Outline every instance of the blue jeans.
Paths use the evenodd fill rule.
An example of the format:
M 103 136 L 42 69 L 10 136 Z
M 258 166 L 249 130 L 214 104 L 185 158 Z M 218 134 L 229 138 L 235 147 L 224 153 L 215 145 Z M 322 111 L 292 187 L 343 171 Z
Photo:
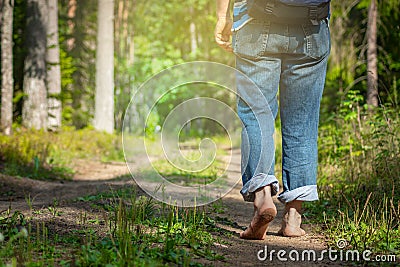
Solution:
M 328 56 L 330 51 L 330 33 L 327 19 L 322 21 L 317 25 L 306 24 L 300 25 L 289 25 L 270 22 L 253 20 L 249 22 L 233 34 L 233 46 L 236 57 L 236 68 L 257 85 L 263 97 L 249 91 L 249 81 L 238 74 L 237 78 L 238 102 L 238 114 L 243 124 L 242 135 L 242 177 L 243 187 L 241 192 L 245 201 L 254 201 L 254 193 L 257 189 L 270 184 L 274 195 L 279 192 L 279 185 L 274 173 L 274 123 L 278 110 L 278 87 L 279 89 L 279 106 L 282 135 L 282 174 L 283 192 L 278 195 L 278 199 L 285 204 L 294 200 L 311 201 L 318 200 L 318 195 L 316 182 L 318 161 L 317 142 L 320 102 L 324 86 Z

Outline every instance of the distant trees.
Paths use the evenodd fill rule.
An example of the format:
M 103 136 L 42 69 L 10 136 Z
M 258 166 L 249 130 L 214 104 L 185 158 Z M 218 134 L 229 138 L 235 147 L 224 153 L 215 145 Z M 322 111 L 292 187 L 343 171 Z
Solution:
M 65 23 L 60 23 L 61 43 L 61 47 L 65 54 L 60 58 L 63 63 L 61 67 L 62 73 L 63 119 L 68 124 L 80 129 L 92 124 L 94 109 L 94 103 L 96 52 L 96 40 L 97 26 L 96 17 L 98 6 L 98 0 L 92 0 L 79 1 L 75 0 L 62 0 L 60 8 L 60 19 L 66 19 Z
M 97 38 L 96 61 L 96 81 L 94 126 L 97 130 L 103 130 L 110 133 L 114 131 L 114 37 L 114 0 L 98 0 L 98 21 Z
M 213 27 L 214 21 L 213 4 L 206 1 L 193 5 L 193 1 L 183 4 L 176 0 L 171 1 L 166 5 L 156 0 L 142 1 L 118 0 L 110 1 L 84 0 L 15 0 L 15 16 L 13 41 L 15 45 L 13 52 L 6 54 L 15 56 L 13 67 L 7 67 L 8 72 L 14 70 L 14 92 L 10 93 L 11 98 L 3 97 L 8 105 L 14 104 L 13 120 L 29 128 L 56 130 L 61 124 L 61 118 L 66 124 L 81 128 L 93 124 L 95 128 L 111 132 L 115 128 L 121 129 L 126 107 L 134 89 L 153 74 L 166 67 L 189 60 L 201 59 L 205 60 L 219 57 L 221 62 L 233 62 L 231 55 L 222 52 L 214 43 L 210 31 Z M 12 79 L 2 78 L 2 82 L 13 84 Z M 117 17 L 115 21 L 116 31 L 113 30 L 114 13 Z M 141 103 L 136 108 L 138 113 L 142 112 Z M 60 9 L 58 18 L 56 2 Z M 139 41 L 134 47 L 134 38 Z M 7 104 L 2 104 L 2 108 L 7 108 Z M 61 82 L 58 76 L 61 71 Z M 114 56 L 117 61 L 114 65 Z
M 398 107 L 399 101 L 400 63 L 400 45 L 400 36 L 397 29 L 400 19 L 399 0 L 343 0 L 341 1 L 331 1 L 331 7 L 332 15 L 330 21 L 332 48 L 329 65 L 324 99 L 325 103 L 322 107 L 328 109 L 327 115 L 333 111 L 356 106 L 350 104 L 356 95 L 357 102 L 360 106 L 367 104 L 371 107 L 381 105 Z
M 209 60 L 234 65 L 234 57 L 215 46 L 212 34 L 215 22 L 214 5 L 213 1 L 145 0 L 0 0 L 2 22 L 1 27 L 1 120 L 0 131 L 10 134 L 12 122 L 28 127 L 56 130 L 63 123 L 80 129 L 92 124 L 97 129 L 110 132 L 114 129 L 121 129 L 126 107 L 131 97 L 142 83 L 159 71 L 176 64 L 196 60 Z M 400 63 L 400 36 L 397 31 L 400 20 L 398 0 L 344 0 L 331 2 L 332 14 L 330 21 L 332 48 L 324 97 L 323 114 L 329 114 L 342 109 L 356 98 L 360 105 L 367 104 L 371 105 L 386 104 L 395 106 L 399 104 Z M 151 92 L 142 92 L 132 109 L 132 121 L 145 115 L 148 104 L 153 102 Z M 171 95 L 170 104 L 180 100 L 178 95 Z
M 26 47 L 26 55 L 24 59 L 23 90 L 22 123 L 28 128 L 57 130 L 61 125 L 61 103 L 60 99 L 61 87 L 60 58 L 58 34 L 58 4 L 57 0 L 48 0 L 44 1 L 36 0 L 29 0 L 26 4 L 26 37 L 25 41 Z M 2 43 L 2 83 L 1 128 L 5 134 L 10 134 L 12 129 L 13 105 L 13 90 L 14 86 L 13 71 L 13 40 L 12 36 L 13 22 L 13 14 L 14 0 L 10 1 L 2 1 L 2 33 L 1 39 Z
M 0 0 L 1 13 L 0 17 L 1 33 L 1 102 L 1 124 L 0 128 L 5 135 L 10 135 L 12 130 L 12 123 L 13 107 L 12 103 L 14 82 L 13 75 L 13 52 L 12 48 L 13 44 L 12 38 L 13 32 L 13 14 L 14 0 Z
M 132 19 L 135 15 L 135 9 L 138 2 L 126 0 L 115 0 L 115 31 L 114 29 L 115 58 L 115 103 L 114 118 L 115 116 L 115 129 L 122 129 L 122 124 L 125 114 L 126 107 L 128 106 L 133 85 L 135 74 L 133 66 L 135 53 L 134 38 L 136 26 Z

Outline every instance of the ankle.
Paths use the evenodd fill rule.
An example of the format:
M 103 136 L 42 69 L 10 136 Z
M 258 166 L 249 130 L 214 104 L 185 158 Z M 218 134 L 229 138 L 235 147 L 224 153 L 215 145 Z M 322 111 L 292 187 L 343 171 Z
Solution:
M 302 205 L 303 201 L 299 200 L 296 200 L 289 202 L 285 204 L 285 213 L 288 213 L 291 209 L 295 209 L 297 212 L 297 213 L 301 214 L 302 210 Z
M 271 186 L 269 185 L 262 188 L 259 188 L 255 193 L 254 208 L 260 213 L 261 213 L 269 209 L 273 209 L 276 210 L 276 207 L 273 201 L 271 191 Z
M 256 194 L 262 192 L 267 192 L 271 193 L 271 185 L 267 185 L 262 187 L 261 187 L 256 190 L 255 192 Z
M 268 200 L 272 199 L 271 191 L 271 187 L 269 185 L 258 189 L 255 191 L 255 195 L 254 206 L 257 207 L 261 205 L 266 201 L 264 200 Z
M 305 231 L 301 228 L 301 223 L 302 221 L 300 213 L 299 214 L 295 208 L 289 208 L 283 218 L 281 228 L 279 232 L 281 234 L 284 236 L 291 237 L 297 237 L 305 235 Z
M 302 217 L 300 213 L 294 208 L 290 208 L 286 213 L 284 217 L 284 219 L 288 225 L 295 224 L 300 224 L 301 222 Z

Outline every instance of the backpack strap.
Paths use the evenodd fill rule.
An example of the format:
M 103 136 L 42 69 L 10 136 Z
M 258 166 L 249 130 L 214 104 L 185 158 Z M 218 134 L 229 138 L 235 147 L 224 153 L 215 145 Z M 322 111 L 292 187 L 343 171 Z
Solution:
M 310 6 L 308 11 L 309 11 L 308 13 L 308 17 L 312 24 L 314 25 L 318 25 L 318 6 Z

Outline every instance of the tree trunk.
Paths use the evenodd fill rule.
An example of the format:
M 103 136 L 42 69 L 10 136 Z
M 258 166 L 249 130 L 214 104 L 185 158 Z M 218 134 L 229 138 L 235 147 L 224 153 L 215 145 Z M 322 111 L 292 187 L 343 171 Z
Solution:
M 24 66 L 24 82 L 23 86 L 25 96 L 24 100 L 22 113 L 23 125 L 29 128 L 42 129 L 47 129 L 47 94 L 45 80 L 46 82 L 46 60 L 47 34 L 46 30 L 48 14 L 46 1 L 40 0 L 27 0 L 27 19 L 26 34 L 27 53 Z
M 367 35 L 368 39 L 367 60 L 367 82 L 368 86 L 367 91 L 367 103 L 371 106 L 378 107 L 378 81 L 377 58 L 377 16 L 378 14 L 376 0 L 371 0 L 368 15 L 368 22 Z
M 95 110 L 94 127 L 98 130 L 103 130 L 107 132 L 112 133 L 114 129 L 114 45 L 113 34 L 114 36 L 113 22 L 114 0 L 98 0 L 98 26 L 97 39 L 96 62 L 96 83 L 95 106 Z
M 190 32 L 190 36 L 191 50 L 191 54 L 193 57 L 197 55 L 196 54 L 198 48 L 197 39 L 196 26 L 194 22 L 192 21 L 191 20 L 189 28 Z M 194 14 L 193 7 L 190 7 L 190 13 L 193 18 Z
M 12 104 L 14 80 L 13 79 L 13 43 L 12 39 L 13 29 L 13 12 L 14 0 L 9 0 L 7 1 L 1 1 L 1 13 L 0 17 L 1 33 L 1 73 L 2 77 L 1 81 L 1 128 L 2 132 L 6 135 L 10 135 L 12 132 L 12 122 L 13 108 Z
M 68 23 L 68 32 L 71 37 L 68 39 L 67 40 L 67 50 L 70 51 L 74 48 L 75 44 L 75 40 L 73 36 L 74 28 L 75 30 L 75 25 L 74 21 L 76 14 L 77 3 L 76 0 L 69 0 L 68 3 L 68 10 L 67 14 L 68 18 L 67 25 Z
M 48 99 L 48 128 L 51 130 L 57 130 L 61 125 L 61 102 L 59 97 L 61 92 L 61 83 L 60 60 L 59 42 L 58 29 L 58 5 L 57 0 L 48 0 L 48 10 L 47 39 L 47 77 Z
M 117 11 L 117 16 L 115 19 L 115 49 L 117 56 L 118 60 L 120 58 L 121 52 L 121 47 L 120 43 L 121 37 L 121 33 L 122 15 L 124 8 L 124 0 L 117 0 L 118 4 L 116 5 L 118 6 Z
M 3 19 L 3 14 L 2 16 L 3 12 L 4 0 L 0 0 L 0 14 L 1 12 L 0 19 L 0 27 L 1 27 Z

